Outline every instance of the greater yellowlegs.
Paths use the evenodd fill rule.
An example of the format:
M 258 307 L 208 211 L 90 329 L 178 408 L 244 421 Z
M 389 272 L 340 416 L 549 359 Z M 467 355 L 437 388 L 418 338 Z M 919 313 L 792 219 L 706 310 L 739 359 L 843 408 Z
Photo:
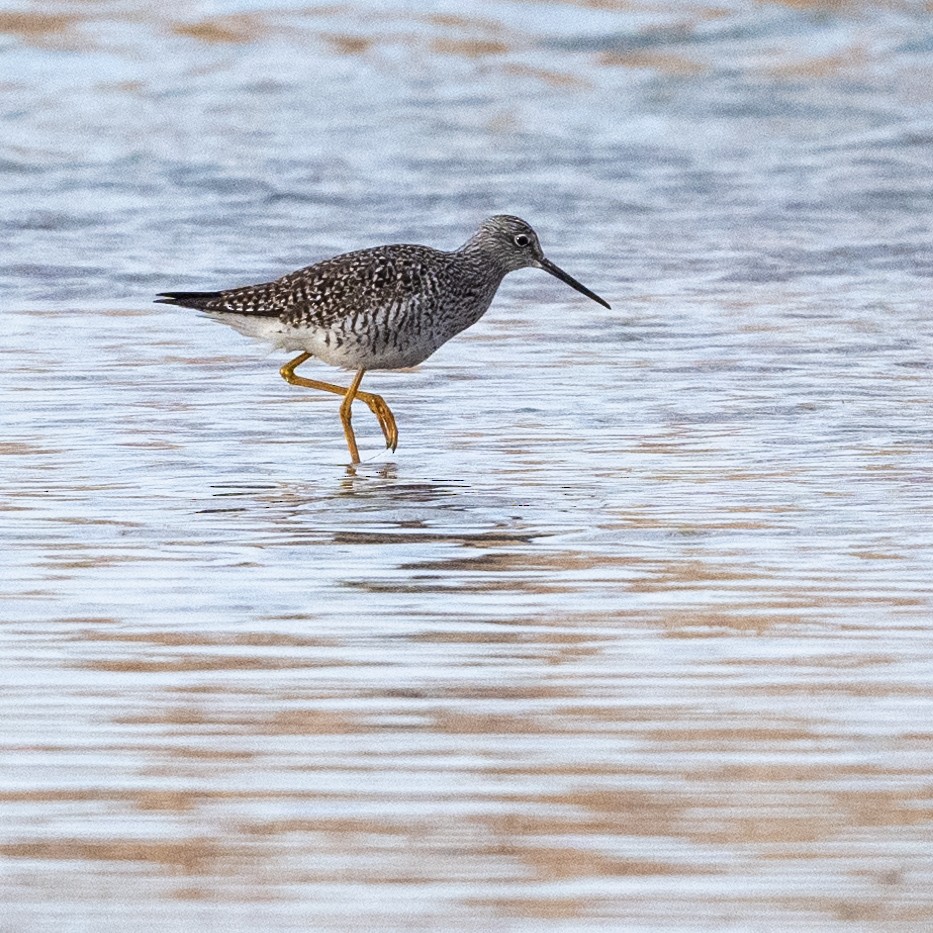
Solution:
M 392 370 L 416 366 L 451 338 L 477 322 L 489 307 L 505 274 L 526 267 L 543 269 L 608 309 L 609 304 L 547 259 L 531 226 L 516 216 L 500 215 L 488 218 L 460 248 L 449 252 L 418 245 L 387 245 L 346 253 L 293 272 L 271 282 L 208 292 L 168 292 L 157 296 L 159 302 L 195 308 L 251 337 L 268 340 L 276 347 L 302 353 L 281 368 L 281 376 L 291 384 L 342 395 L 340 414 L 352 462 L 359 463 L 359 453 L 351 422 L 351 403 L 358 398 L 376 415 L 389 448 L 395 451 L 399 434 L 392 411 L 380 396 L 359 390 L 366 370 Z M 298 376 L 294 370 L 312 357 L 356 373 L 348 388 Z

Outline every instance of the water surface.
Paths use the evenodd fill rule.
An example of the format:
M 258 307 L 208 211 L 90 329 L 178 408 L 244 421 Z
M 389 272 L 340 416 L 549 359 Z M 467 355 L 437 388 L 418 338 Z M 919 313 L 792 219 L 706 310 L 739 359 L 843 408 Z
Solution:
M 924 3 L 486 3 L 477 17 L 450 3 L 181 4 L 162 14 L 120 0 L 96 5 L 8 3 L 0 12 L 2 366 L 0 372 L 1 692 L 0 893 L 9 930 L 815 930 L 915 931 L 933 926 L 933 419 L 930 216 L 933 191 L 933 29 Z M 413 373 L 369 374 L 364 385 L 391 402 L 402 434 L 393 456 L 364 407 L 354 418 L 365 463 L 350 471 L 334 399 L 286 386 L 275 370 L 286 359 L 188 311 L 150 304 L 154 292 L 260 281 L 342 250 L 397 240 L 456 247 L 485 215 L 506 210 L 533 222 L 551 258 L 614 304 L 610 313 L 533 269 L 509 276 L 488 316 Z

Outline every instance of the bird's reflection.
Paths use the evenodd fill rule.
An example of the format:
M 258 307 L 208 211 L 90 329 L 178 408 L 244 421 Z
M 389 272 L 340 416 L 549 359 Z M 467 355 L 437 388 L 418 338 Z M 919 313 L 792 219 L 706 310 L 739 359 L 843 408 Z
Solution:
M 429 525 L 436 528 L 449 527 L 452 537 L 459 537 L 459 523 L 453 516 L 470 510 L 470 487 L 462 481 L 445 479 L 401 478 L 396 462 L 370 466 L 350 465 L 340 477 L 316 480 L 214 485 L 210 490 L 210 500 L 196 513 L 206 520 L 221 524 L 224 537 L 232 543 L 239 539 L 242 544 L 320 544 L 351 536 L 393 533 L 401 531 L 407 534 Z
M 389 461 L 381 465 L 377 471 L 373 474 L 361 469 L 361 464 L 347 464 L 344 477 L 341 482 L 342 494 L 353 495 L 358 491 L 358 484 L 359 480 L 366 481 L 372 478 L 387 480 L 397 480 L 397 463 Z

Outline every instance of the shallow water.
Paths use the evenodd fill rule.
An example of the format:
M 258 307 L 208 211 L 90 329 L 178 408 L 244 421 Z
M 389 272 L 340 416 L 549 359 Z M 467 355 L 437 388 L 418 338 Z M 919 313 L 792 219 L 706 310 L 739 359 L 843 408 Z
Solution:
M 215 8 L 191 3 L 157 15 L 129 3 L 6 6 L 0 14 L 2 364 L 0 368 L 1 625 L 0 930 L 75 930 L 927 930 L 933 923 L 933 416 L 930 215 L 933 174 L 933 32 L 927 4 L 486 3 L 475 20 L 453 4 L 358 3 Z M 535 270 L 509 276 L 488 316 L 413 373 L 370 374 L 363 386 L 386 395 L 400 423 L 399 452 L 388 455 L 365 407 L 354 418 L 365 463 L 350 471 L 334 399 L 284 385 L 275 370 L 286 359 L 188 311 L 150 304 L 154 291 L 256 282 L 345 249 L 399 240 L 455 247 L 487 213 L 515 211 L 536 225 L 549 256 L 614 304 L 610 313 Z

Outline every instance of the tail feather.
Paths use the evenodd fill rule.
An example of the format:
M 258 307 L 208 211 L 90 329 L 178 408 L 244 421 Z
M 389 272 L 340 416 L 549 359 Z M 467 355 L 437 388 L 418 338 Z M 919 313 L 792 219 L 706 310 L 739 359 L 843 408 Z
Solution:
M 162 303 L 193 308 L 201 310 L 206 310 L 210 304 L 217 301 L 221 296 L 223 292 L 174 292 L 162 293 L 157 296 L 156 303 Z

